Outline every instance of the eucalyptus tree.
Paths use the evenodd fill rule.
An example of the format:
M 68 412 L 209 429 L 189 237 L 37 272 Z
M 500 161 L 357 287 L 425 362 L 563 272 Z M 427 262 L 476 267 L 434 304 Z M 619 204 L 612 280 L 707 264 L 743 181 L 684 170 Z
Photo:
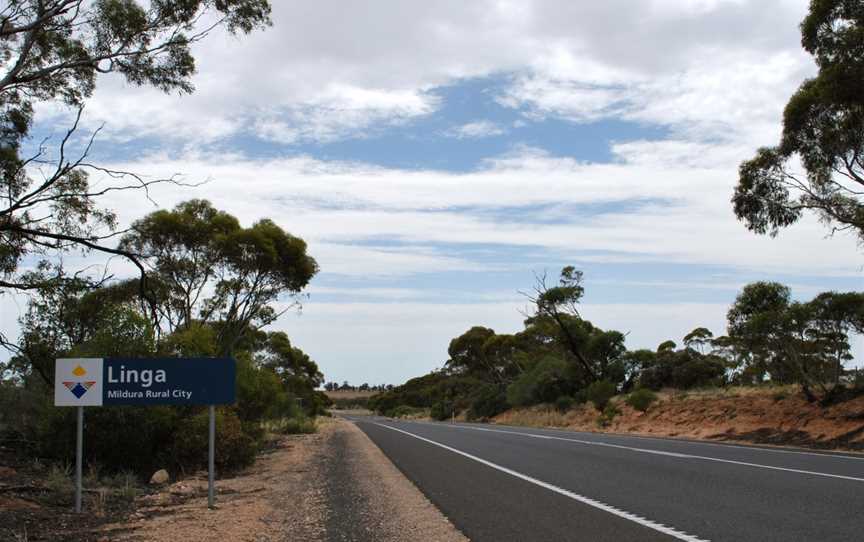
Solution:
M 728 312 L 729 338 L 740 353 L 749 372 L 763 378 L 770 375 L 771 380 L 780 383 L 798 383 L 809 400 L 827 403 L 842 395 L 844 388 L 841 380 L 844 362 L 852 360 L 849 334 L 864 332 L 864 294 L 826 292 L 807 302 L 792 301 L 788 287 L 777 283 L 759 282 L 745 286 Z
M 864 127 L 864 94 L 860 91 L 864 80 L 864 12 L 860 0 L 811 0 L 809 13 L 801 24 L 802 46 L 814 57 L 819 70 L 816 76 L 803 82 L 787 103 L 783 116 L 783 131 L 778 145 L 759 149 L 753 158 L 740 165 L 738 182 L 732 201 L 736 216 L 756 233 L 776 235 L 780 229 L 795 223 L 807 211 L 812 211 L 833 230 L 849 230 L 864 242 Z
M 143 189 L 160 182 L 176 182 L 173 178 L 148 180 L 134 173 L 110 170 L 92 163 L 89 156 L 95 133 L 78 150 L 74 144 L 83 106 L 95 91 L 100 74 L 117 74 L 133 85 L 154 87 L 166 92 L 192 93 L 192 77 L 195 72 L 195 59 L 190 48 L 218 26 L 238 35 L 270 25 L 270 3 L 266 0 L 151 0 L 145 3 L 132 0 L 7 0 L 0 8 L 0 292 L 36 290 L 48 286 L 46 277 L 20 273 L 22 259 L 57 259 L 57 255 L 71 250 L 92 251 L 123 256 L 135 264 L 144 277 L 144 269 L 135 254 L 116 247 L 113 241 L 118 223 L 114 212 L 99 203 L 103 196 L 115 191 Z M 54 150 L 44 140 L 31 152 L 27 148 L 36 109 L 44 103 L 59 103 L 77 111 L 77 117 Z M 98 187 L 91 182 L 90 175 L 97 173 L 103 182 Z M 0 344 L 9 345 L 1 335 Z
M 317 262 L 306 253 L 306 242 L 288 233 L 269 219 L 262 219 L 247 228 L 242 228 L 236 218 L 214 208 L 206 200 L 192 200 L 178 205 L 171 211 L 164 210 L 156 211 L 133 223 L 130 233 L 123 236 L 119 247 L 140 255 L 142 264 L 160 288 L 152 294 L 155 299 L 155 318 L 170 334 L 196 324 L 209 326 L 214 330 L 221 353 L 230 353 L 244 336 L 275 321 L 280 314 L 299 303 L 299 295 L 318 270 Z M 283 308 L 274 306 L 284 295 L 292 298 Z

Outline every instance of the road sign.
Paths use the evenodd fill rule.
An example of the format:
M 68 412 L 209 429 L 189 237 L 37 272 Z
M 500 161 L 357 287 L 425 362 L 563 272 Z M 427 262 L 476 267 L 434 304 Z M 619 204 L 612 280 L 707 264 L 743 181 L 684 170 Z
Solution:
M 77 406 L 75 511 L 81 513 L 83 437 L 83 406 L 135 405 L 209 405 L 208 469 L 208 506 L 213 509 L 215 500 L 215 404 L 232 404 L 235 400 L 236 363 L 230 358 L 68 358 L 55 360 L 55 406 Z
M 233 403 L 235 399 L 235 379 L 236 369 L 234 360 L 229 358 L 153 358 L 143 359 L 121 358 L 70 358 L 56 360 L 55 381 L 55 406 L 93 406 L 178 404 L 212 405 Z

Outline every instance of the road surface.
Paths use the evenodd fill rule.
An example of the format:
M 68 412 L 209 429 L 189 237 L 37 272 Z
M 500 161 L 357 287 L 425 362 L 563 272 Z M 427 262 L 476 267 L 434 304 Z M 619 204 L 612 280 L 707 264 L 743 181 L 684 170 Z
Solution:
M 677 541 L 864 541 L 864 457 L 650 438 L 488 425 L 393 421 L 385 418 L 345 416 L 366 433 L 408 478 L 470 539 L 476 541 Z

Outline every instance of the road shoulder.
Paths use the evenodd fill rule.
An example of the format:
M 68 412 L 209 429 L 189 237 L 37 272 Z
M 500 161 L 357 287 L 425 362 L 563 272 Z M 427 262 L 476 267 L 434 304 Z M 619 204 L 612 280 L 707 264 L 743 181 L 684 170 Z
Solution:
M 326 480 L 327 501 L 332 504 L 327 523 L 328 538 L 332 541 L 428 541 L 455 542 L 468 540 L 453 525 L 392 463 L 374 443 L 358 428 L 350 422 L 339 420 L 334 426 L 334 431 L 321 464 L 324 469 L 322 479 Z

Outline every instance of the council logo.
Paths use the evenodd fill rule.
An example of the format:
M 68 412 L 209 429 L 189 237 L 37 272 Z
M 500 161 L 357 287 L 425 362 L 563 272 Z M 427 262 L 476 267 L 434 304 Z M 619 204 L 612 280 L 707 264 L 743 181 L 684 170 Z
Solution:
M 78 400 L 97 383 L 94 381 L 63 381 L 63 384 Z M 80 378 L 85 376 L 87 372 L 81 365 L 77 365 L 72 371 L 72 374 Z

